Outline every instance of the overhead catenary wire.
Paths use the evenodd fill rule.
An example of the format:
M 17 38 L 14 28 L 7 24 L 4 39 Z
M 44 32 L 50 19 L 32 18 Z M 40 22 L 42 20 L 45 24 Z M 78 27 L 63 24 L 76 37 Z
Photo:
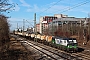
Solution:
M 53 6 L 57 4 L 61 1 L 63 0 L 60 0 L 58 1 L 51 6 L 46 9 L 39 14 L 39 15 L 43 13 L 43 12 L 48 10 L 53 7 Z
M 88 0 L 86 0 L 84 1 L 83 1 L 74 5 L 71 7 L 67 7 L 60 10 L 58 10 L 54 12 L 48 13 L 50 14 L 54 14 L 52 13 L 58 12 L 63 13 L 75 8 L 79 7 L 80 6 L 84 5 L 88 3 L 90 3 L 90 0 L 87 1 Z M 62 10 L 63 10 L 64 11 L 62 11 Z M 60 12 L 60 11 L 61 11 L 61 12 Z
M 28 23 L 34 27 L 30 22 L 26 20 Z
M 70 10 L 78 7 L 86 4 L 90 2 L 90 1 L 86 1 L 88 0 L 85 1 L 82 3 L 72 7 L 65 10 L 60 13 L 62 13 Z
M 72 9 L 71 8 L 79 5 L 82 4 L 88 0 L 84 1 L 83 1 L 73 5 L 72 7 L 67 7 L 60 10 L 58 10 L 55 12 L 59 11 L 64 10 L 64 11 L 68 9 Z

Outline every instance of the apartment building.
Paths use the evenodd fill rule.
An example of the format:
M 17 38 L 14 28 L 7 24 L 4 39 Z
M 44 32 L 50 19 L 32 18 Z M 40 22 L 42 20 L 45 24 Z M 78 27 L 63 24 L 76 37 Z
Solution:
M 53 20 L 57 19 L 57 17 L 51 16 L 43 16 L 45 17 L 40 17 L 40 32 L 41 34 L 45 33 L 48 28 L 48 23 L 53 21 Z

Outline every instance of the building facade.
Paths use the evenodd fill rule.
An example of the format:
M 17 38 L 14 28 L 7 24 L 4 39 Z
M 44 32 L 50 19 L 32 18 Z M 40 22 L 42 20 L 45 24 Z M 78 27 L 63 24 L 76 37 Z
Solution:
M 64 18 L 59 18 L 55 20 L 53 20 L 53 21 L 49 23 L 49 31 L 53 34 L 57 31 L 59 32 L 57 33 L 62 32 L 67 32 L 74 31 L 70 33 L 72 33 L 73 34 L 77 32 L 75 31 L 77 31 L 81 28 L 79 27 L 84 28 L 85 28 L 85 24 L 86 26 L 88 22 L 86 19 L 87 18 L 80 18 L 70 17 L 66 17 Z
M 57 17 L 51 16 L 43 16 L 45 17 L 40 17 L 40 33 L 42 34 L 46 33 L 46 32 L 48 28 L 48 23 L 52 22 L 53 20 L 57 19 Z M 48 33 L 48 32 L 47 31 L 47 33 Z
M 81 28 L 80 27 L 83 28 L 87 26 L 87 22 L 88 22 L 86 18 L 78 18 L 72 17 L 68 17 L 68 15 L 60 14 L 56 14 L 53 16 L 48 16 L 40 17 L 40 24 L 39 28 L 41 28 L 37 30 L 42 34 L 46 34 L 51 35 L 55 33 L 57 30 L 58 32 L 57 33 L 61 32 L 65 31 L 63 32 L 68 32 L 73 33 L 71 34 L 77 33 L 78 34 L 78 32 L 76 32 L 76 30 L 79 31 L 77 30 Z M 71 31 L 72 31 L 74 32 L 69 32 Z M 59 33 L 61 34 L 63 33 Z M 83 27 L 81 27 L 81 26 L 82 26 Z M 88 30 L 89 30 L 89 29 L 88 28 Z M 83 30 L 82 29 L 82 31 L 83 31 Z
M 36 24 L 37 33 L 38 32 L 40 32 L 40 24 Z
M 68 17 L 68 15 L 60 14 L 54 14 L 54 17 L 61 18 Z

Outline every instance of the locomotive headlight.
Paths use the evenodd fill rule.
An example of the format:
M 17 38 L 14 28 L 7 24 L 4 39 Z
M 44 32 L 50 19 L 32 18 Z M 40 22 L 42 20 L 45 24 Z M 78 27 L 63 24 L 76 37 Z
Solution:
M 69 48 L 69 45 L 68 46 Z

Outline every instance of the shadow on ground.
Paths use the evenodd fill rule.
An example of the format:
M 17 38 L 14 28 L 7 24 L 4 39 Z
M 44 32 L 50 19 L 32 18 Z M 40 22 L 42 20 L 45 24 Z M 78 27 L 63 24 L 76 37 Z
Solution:
M 84 48 L 82 48 L 78 47 L 78 52 L 80 52 L 84 51 Z
M 29 53 L 25 52 L 22 51 L 18 49 L 16 50 L 9 50 L 5 52 L 0 53 L 0 60 L 20 60 L 18 59 L 23 60 L 30 60 L 28 58 L 28 54 Z

